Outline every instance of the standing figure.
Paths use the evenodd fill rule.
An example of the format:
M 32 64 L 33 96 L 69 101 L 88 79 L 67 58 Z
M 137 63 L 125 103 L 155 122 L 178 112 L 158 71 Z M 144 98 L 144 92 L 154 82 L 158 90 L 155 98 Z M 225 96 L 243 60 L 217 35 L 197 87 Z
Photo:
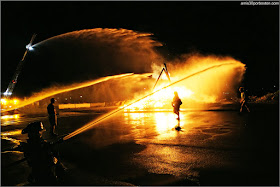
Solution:
M 27 143 L 22 142 L 18 148 L 19 150 L 23 152 L 28 164 L 32 168 L 31 173 L 28 178 L 28 180 L 31 184 L 38 185 L 54 185 L 58 184 L 59 180 L 64 176 L 65 172 L 64 166 L 60 163 L 59 158 L 58 152 L 54 150 L 54 145 L 63 141 L 62 139 L 55 143 L 52 142 L 50 143 L 42 139 L 42 134 L 43 126 L 42 122 L 38 121 L 39 122 L 34 122 L 29 124 L 26 128 L 22 130 L 22 134 L 28 134 Z
M 247 96 L 246 98 L 244 87 L 240 87 L 239 90 L 241 94 L 240 104 L 241 104 L 240 110 L 240 114 L 243 110 L 243 107 L 245 107 L 249 113 L 250 111 L 247 105 Z
M 47 107 L 49 119 L 50 125 L 50 135 L 54 136 L 58 135 L 54 133 L 55 129 L 57 125 L 57 118 L 56 114 L 57 116 L 56 110 L 54 105 L 55 101 L 54 97 L 53 99 L 52 97 L 50 101 L 52 102 L 47 106 Z
M 177 114 L 178 118 L 177 117 L 178 122 L 180 120 L 180 116 L 179 112 L 180 110 L 180 106 L 182 103 L 181 99 L 179 97 L 177 92 L 175 90 L 174 95 L 174 97 L 172 102 L 173 110 L 174 113 Z

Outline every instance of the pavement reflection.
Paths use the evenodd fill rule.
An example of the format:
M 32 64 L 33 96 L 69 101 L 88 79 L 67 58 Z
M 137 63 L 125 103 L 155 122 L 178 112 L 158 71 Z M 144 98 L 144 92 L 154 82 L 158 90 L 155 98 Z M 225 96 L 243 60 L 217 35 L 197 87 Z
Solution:
M 241 185 L 278 184 L 272 180 L 279 178 L 273 176 L 278 170 L 276 163 L 279 157 L 275 154 L 279 149 L 278 145 L 278 108 L 271 107 L 267 110 L 254 111 L 249 114 L 240 115 L 235 111 L 181 111 L 180 121 L 181 131 L 174 130 L 178 123 L 172 111 L 149 111 L 129 112 L 125 111 L 105 120 L 101 123 L 65 142 L 61 145 L 60 149 L 63 161 L 70 169 L 72 173 L 70 178 L 75 178 L 77 185 L 82 184 L 88 185 L 99 184 L 113 184 L 106 182 L 96 183 L 92 176 L 96 179 L 105 178 L 114 181 L 124 181 L 136 185 L 173 185 L 177 186 L 200 185 Z M 21 130 L 32 121 L 42 120 L 45 127 L 48 131 L 49 125 L 47 116 L 21 116 L 16 119 L 11 118 L 1 119 L 1 127 L 2 149 L 18 143 L 13 141 L 26 140 L 26 136 L 20 134 Z M 57 130 L 60 135 L 72 132 L 97 118 L 101 113 L 87 111 L 82 113 L 61 113 Z M 20 172 L 16 166 L 7 175 L 5 184 L 15 185 L 21 183 L 25 177 L 20 180 L 14 180 L 14 171 L 18 176 L 22 176 L 26 173 Z M 1 154 L 10 162 L 18 159 L 18 154 L 11 158 L 11 153 Z M 6 125 L 13 121 L 14 125 Z M 81 172 L 84 174 L 76 175 Z
M 21 117 L 20 114 L 15 114 L 11 115 L 1 115 L 1 126 L 5 126 L 12 125 L 19 123 L 21 121 L 20 118 Z
M 125 123 L 131 125 L 136 143 L 145 145 L 147 148 L 134 156 L 134 161 L 146 168 L 149 172 L 159 174 L 170 174 L 179 177 L 185 178 L 186 176 L 194 181 L 198 176 L 198 172 L 195 170 L 199 167 L 209 167 L 215 165 L 226 165 L 228 161 L 227 152 L 218 153 L 216 150 L 235 147 L 231 140 L 236 138 L 236 131 L 242 131 L 242 119 L 236 115 L 229 114 L 226 112 L 213 112 L 209 111 L 197 112 L 190 112 L 186 111 L 181 113 L 180 119 L 181 132 L 174 129 L 179 124 L 174 113 L 170 112 L 155 112 L 123 113 Z M 219 143 L 221 139 L 223 143 Z

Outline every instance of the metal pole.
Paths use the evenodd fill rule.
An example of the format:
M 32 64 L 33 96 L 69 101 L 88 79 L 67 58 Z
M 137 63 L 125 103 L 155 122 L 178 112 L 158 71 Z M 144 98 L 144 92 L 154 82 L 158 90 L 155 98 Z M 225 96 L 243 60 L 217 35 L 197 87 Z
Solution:
M 12 95 L 13 91 L 14 88 L 17 82 L 18 77 L 22 69 L 24 61 L 25 61 L 25 58 L 30 49 L 30 47 L 31 47 L 34 40 L 36 36 L 36 34 L 33 34 L 33 35 L 29 43 L 26 47 L 26 50 L 21 60 L 18 65 L 11 81 L 8 86 L 7 90 L 5 91 L 4 96 L 8 98 L 9 97 Z

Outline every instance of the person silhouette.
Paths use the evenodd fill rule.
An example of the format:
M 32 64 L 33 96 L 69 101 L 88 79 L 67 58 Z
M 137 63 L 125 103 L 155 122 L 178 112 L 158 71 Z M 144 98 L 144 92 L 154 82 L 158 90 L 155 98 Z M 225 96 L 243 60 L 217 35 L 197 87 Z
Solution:
M 50 135 L 54 136 L 58 135 L 54 133 L 56 132 L 54 132 L 57 125 L 57 113 L 54 105 L 55 101 L 55 99 L 53 98 L 50 99 L 51 103 L 47 106 L 48 115 L 50 124 Z
M 179 110 L 180 112 L 180 106 L 182 103 L 181 99 L 179 98 L 178 93 L 176 90 L 174 93 L 174 97 L 172 103 L 173 108 L 173 112 L 178 116 L 177 119 L 179 122 L 180 120 L 180 115 Z
M 250 112 L 249 107 L 247 105 L 247 97 L 246 96 L 244 87 L 240 87 L 239 90 L 239 91 L 241 94 L 240 105 L 241 103 L 240 112 L 241 114 L 243 111 L 244 106 L 246 108 L 248 112 Z

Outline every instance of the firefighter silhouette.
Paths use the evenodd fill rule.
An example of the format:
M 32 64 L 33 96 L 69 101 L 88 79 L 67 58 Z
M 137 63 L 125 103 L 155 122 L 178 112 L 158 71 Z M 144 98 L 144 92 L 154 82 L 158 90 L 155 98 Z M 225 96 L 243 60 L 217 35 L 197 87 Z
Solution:
M 247 94 L 246 96 L 244 87 L 240 87 L 239 90 L 241 94 L 240 105 L 241 103 L 240 112 L 240 113 L 243 112 L 243 108 L 245 107 L 249 113 L 250 111 L 247 105 Z
M 27 143 L 22 142 L 18 148 L 18 150 L 22 151 L 28 163 L 32 170 L 28 178 L 28 182 L 32 184 L 39 185 L 55 185 L 59 183 L 59 181 L 63 179 L 64 173 L 65 168 L 59 160 L 59 156 L 58 151 L 55 151 L 54 146 L 58 143 L 62 142 L 62 139 L 56 142 L 47 142 L 42 139 L 43 124 L 39 121 L 35 122 L 29 124 L 26 128 L 22 130 L 22 134 L 28 134 Z
M 178 92 L 175 91 L 174 93 L 174 97 L 172 103 L 173 108 L 173 112 L 178 116 L 177 118 L 178 122 L 180 119 L 180 115 L 179 110 L 180 112 L 180 106 L 182 103 L 182 102 L 178 95 Z

